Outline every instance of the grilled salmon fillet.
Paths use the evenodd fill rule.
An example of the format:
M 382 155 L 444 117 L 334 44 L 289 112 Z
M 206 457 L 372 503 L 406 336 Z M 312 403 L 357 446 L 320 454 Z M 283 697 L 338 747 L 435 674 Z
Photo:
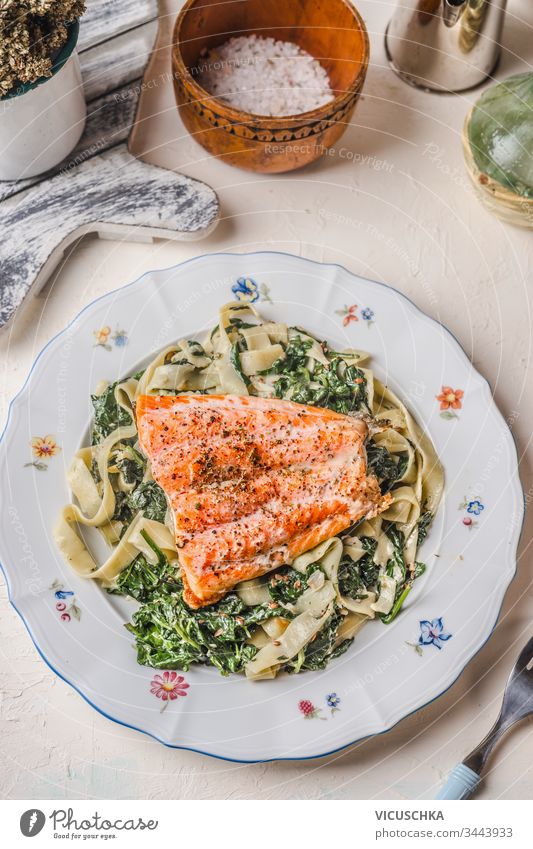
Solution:
M 344 530 L 362 517 L 373 518 L 390 503 L 390 496 L 382 496 L 375 476 L 367 476 L 364 442 L 368 430 L 364 421 L 328 410 L 276 399 L 264 399 L 252 396 L 183 395 L 177 396 L 141 396 L 136 403 L 136 415 L 140 446 L 150 462 L 153 477 L 165 492 L 173 514 L 178 555 L 188 605 L 197 608 L 215 602 L 240 581 L 251 579 L 293 561 L 295 557 Z

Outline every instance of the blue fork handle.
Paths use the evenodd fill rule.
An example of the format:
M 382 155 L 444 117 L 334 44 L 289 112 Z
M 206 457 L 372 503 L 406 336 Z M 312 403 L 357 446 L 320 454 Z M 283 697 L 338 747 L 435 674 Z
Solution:
M 469 797 L 473 792 L 481 779 L 480 775 L 462 763 L 455 766 L 445 783 L 435 798 L 441 800 L 463 800 Z

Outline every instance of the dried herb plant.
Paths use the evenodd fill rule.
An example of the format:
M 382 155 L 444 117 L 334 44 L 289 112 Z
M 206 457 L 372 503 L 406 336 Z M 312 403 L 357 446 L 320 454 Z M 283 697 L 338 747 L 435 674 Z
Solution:
M 85 0 L 0 0 L 0 96 L 4 96 L 15 90 L 22 84 L 35 82 L 38 78 L 51 76 L 55 57 L 68 39 L 68 25 L 82 15 L 85 10 Z

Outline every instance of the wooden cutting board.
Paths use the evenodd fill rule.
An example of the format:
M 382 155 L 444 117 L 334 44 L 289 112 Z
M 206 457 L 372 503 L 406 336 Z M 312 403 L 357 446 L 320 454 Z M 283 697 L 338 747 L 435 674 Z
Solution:
M 215 227 L 219 216 L 218 198 L 214 191 L 202 182 L 136 159 L 129 151 L 128 143 L 136 118 L 138 102 L 143 85 L 143 75 L 157 35 L 158 21 L 158 0 L 88 0 L 86 13 L 81 20 L 78 47 L 88 114 L 84 133 L 76 149 L 53 171 L 32 179 L 0 183 L 0 327 L 6 327 L 27 296 L 40 290 L 71 243 L 86 233 L 95 232 L 104 238 L 114 237 L 142 241 L 152 238 L 189 239 L 203 238 Z

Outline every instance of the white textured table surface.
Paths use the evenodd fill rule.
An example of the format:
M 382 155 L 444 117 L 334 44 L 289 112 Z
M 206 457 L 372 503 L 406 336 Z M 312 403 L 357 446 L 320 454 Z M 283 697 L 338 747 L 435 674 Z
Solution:
M 1 340 L 2 417 L 41 347 L 94 297 L 130 281 L 145 270 L 170 265 L 202 252 L 272 247 L 319 259 L 338 261 L 359 274 L 388 282 L 410 296 L 423 310 L 445 323 L 461 342 L 477 368 L 489 379 L 502 412 L 512 419 L 528 503 L 533 495 L 531 424 L 533 413 L 531 279 L 533 236 L 494 220 L 475 200 L 463 170 L 460 137 L 463 119 L 476 94 L 432 97 L 404 85 L 387 69 L 382 36 L 394 4 L 377 0 L 359 0 L 372 42 L 371 62 L 364 93 L 350 127 L 331 156 L 304 171 L 286 176 L 254 176 L 212 160 L 186 135 L 177 115 L 168 78 L 168 33 L 162 32 L 162 49 L 152 64 L 153 85 L 144 92 L 142 120 L 134 144 L 149 160 L 201 178 L 218 190 L 222 205 L 222 222 L 204 242 L 143 245 L 85 239 L 71 254 L 43 296 L 35 300 Z M 508 592 L 497 631 L 445 696 L 398 725 L 391 732 L 319 761 L 249 765 L 227 764 L 187 752 L 170 750 L 99 715 L 45 666 L 0 585 L 1 760 L 0 797 L 17 798 L 431 798 L 447 771 L 484 735 L 497 715 L 505 679 L 520 647 L 532 633 L 533 594 L 528 550 L 533 524 L 530 511 L 523 533 L 518 575 Z M 478 798 L 533 798 L 533 723 L 525 723 L 498 747 Z M 533 67 L 533 8 L 529 0 L 510 0 L 498 78 Z M 180 2 L 165 0 L 161 7 L 169 26 Z

